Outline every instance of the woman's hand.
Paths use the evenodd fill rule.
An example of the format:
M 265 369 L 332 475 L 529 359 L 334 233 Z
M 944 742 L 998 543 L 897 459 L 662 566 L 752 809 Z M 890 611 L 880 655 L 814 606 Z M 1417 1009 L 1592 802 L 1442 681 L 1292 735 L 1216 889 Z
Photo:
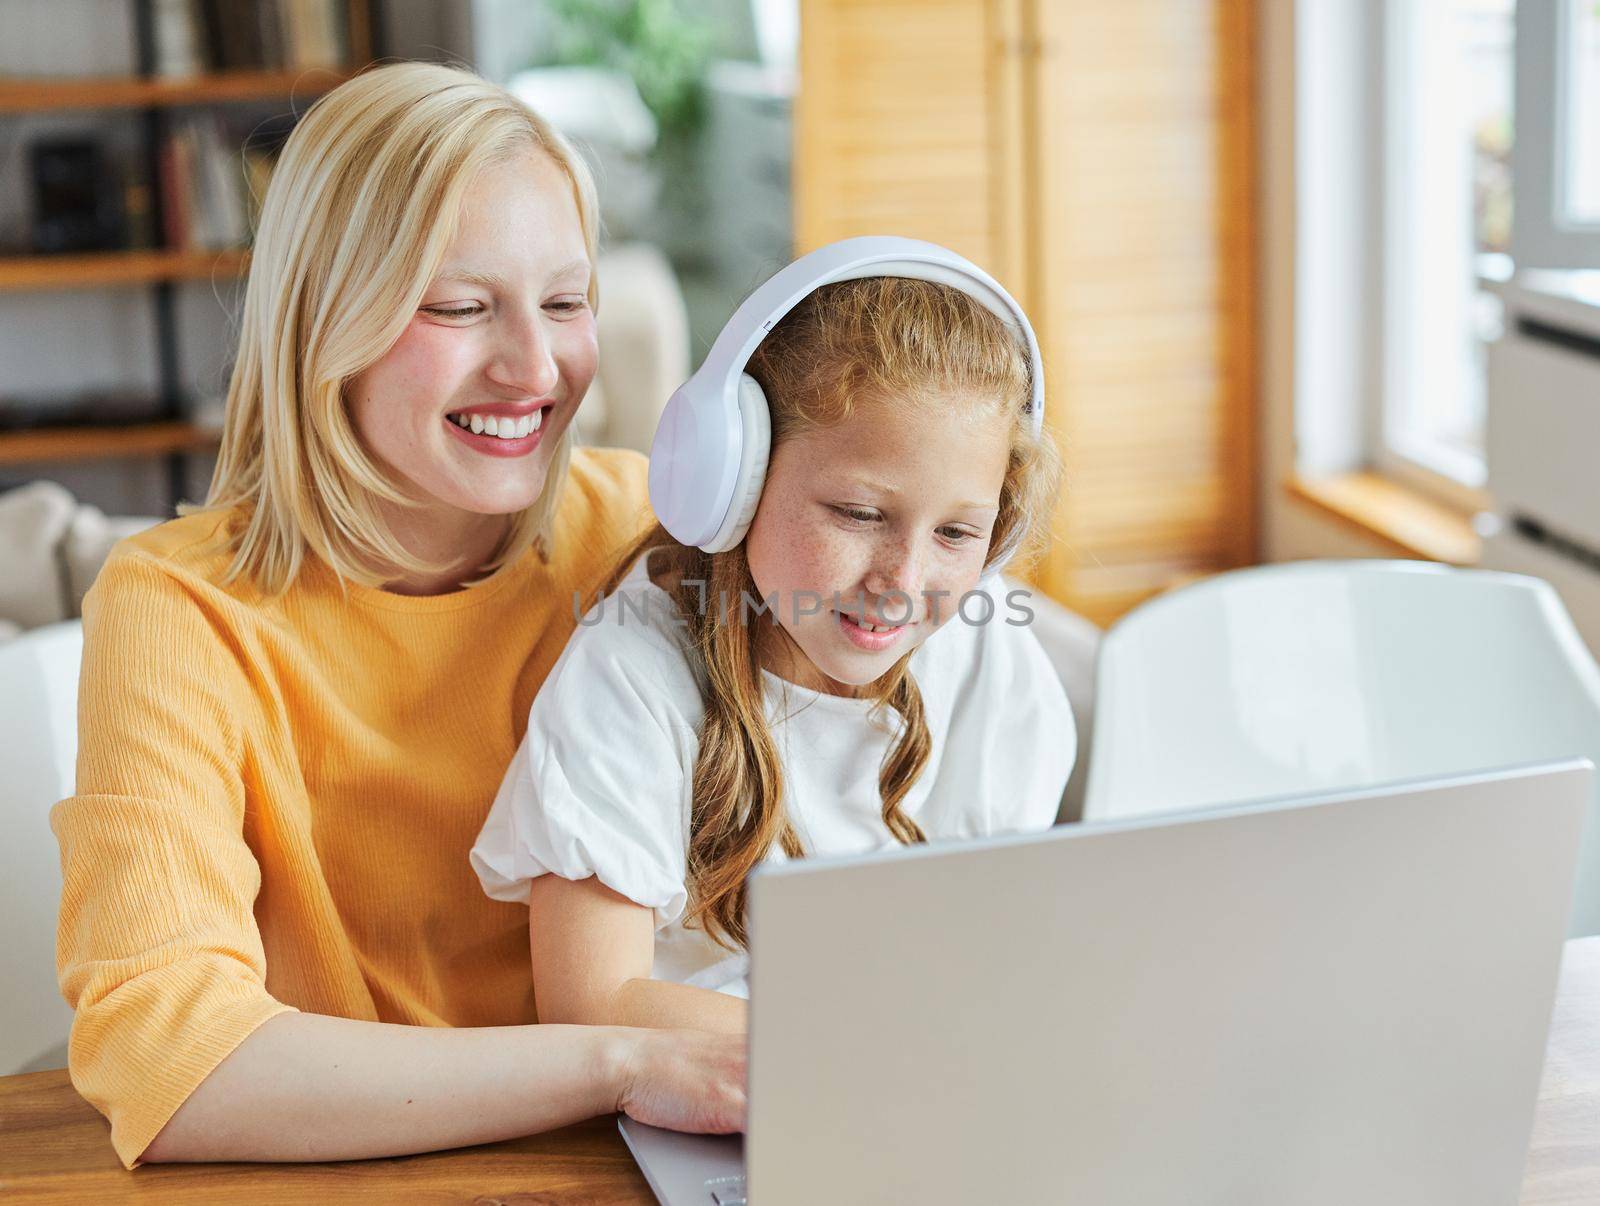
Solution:
M 484 1143 L 545 1131 L 622 1109 L 646 1123 L 690 1131 L 728 1133 L 743 1127 L 745 1106 L 745 1055 L 743 1038 L 686 1031 L 551 1025 L 449 1028 L 373 1022 L 287 1012 L 262 1023 L 202 1081 L 143 1154 L 146 1161 L 320 1161 L 374 1158 Z
M 686 1132 L 722 1134 L 738 1132 L 744 1129 L 746 1112 L 746 1045 L 743 1035 L 718 1034 L 688 1030 L 625 1030 L 630 1045 L 622 1068 L 617 1109 L 645 1124 Z

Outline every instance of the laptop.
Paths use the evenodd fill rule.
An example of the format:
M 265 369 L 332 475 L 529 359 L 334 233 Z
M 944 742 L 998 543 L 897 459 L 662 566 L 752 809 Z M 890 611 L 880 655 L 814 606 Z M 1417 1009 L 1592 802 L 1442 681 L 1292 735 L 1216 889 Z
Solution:
M 1094 1203 L 1098 1205 L 1466 1206 L 1517 1201 L 1535 1106 L 1593 767 L 1576 760 L 1200 812 L 1054 829 L 1042 834 L 763 866 L 751 879 L 750 1107 L 745 1138 L 682 1136 L 622 1120 L 622 1134 L 665 1206 L 738 1206 L 801 1203 Z

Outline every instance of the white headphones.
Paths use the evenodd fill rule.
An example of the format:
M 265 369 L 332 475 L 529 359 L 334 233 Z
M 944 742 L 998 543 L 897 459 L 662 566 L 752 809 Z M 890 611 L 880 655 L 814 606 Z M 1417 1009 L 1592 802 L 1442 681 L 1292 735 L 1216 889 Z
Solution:
M 827 245 L 789 264 L 755 290 L 731 316 L 699 369 L 670 398 L 658 424 L 649 461 L 649 497 L 655 514 L 675 540 L 713 554 L 731 549 L 743 539 L 755 513 L 767 471 L 771 437 L 770 411 L 760 385 L 743 370 L 763 338 L 786 313 L 817 288 L 834 282 L 869 277 L 895 277 L 934 281 L 960 290 L 997 315 L 1026 340 L 1033 386 L 1029 409 L 1035 436 L 1042 430 L 1044 401 L 1042 366 L 1036 337 L 1021 307 L 991 276 L 964 258 L 938 245 L 906 237 L 857 237 Z

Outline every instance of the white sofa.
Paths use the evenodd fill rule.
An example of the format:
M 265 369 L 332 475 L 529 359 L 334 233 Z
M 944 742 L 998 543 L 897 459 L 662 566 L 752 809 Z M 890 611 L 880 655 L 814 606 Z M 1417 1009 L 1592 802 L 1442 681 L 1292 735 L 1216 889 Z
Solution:
M 77 617 L 83 597 L 114 542 L 159 521 L 150 517 L 108 517 L 96 508 L 79 503 L 62 485 L 40 479 L 0 495 L 0 644 L 23 631 Z
M 76 707 L 82 632 L 76 620 L 36 628 L 23 637 L 0 647 L 0 851 L 0 972 L 0 1075 L 65 1065 L 65 1044 L 72 1014 L 59 992 L 54 971 L 55 923 L 61 888 L 59 853 L 46 816 L 52 803 L 72 792 L 76 746 Z

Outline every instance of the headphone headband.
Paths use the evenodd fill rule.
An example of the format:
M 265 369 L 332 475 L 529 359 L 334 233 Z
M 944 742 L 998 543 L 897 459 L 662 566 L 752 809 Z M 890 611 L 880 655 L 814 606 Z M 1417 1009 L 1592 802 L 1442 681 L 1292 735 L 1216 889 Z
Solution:
M 968 260 L 936 244 L 901 237 L 867 236 L 832 243 L 792 262 L 755 289 L 733 313 L 697 371 L 670 398 L 660 420 L 650 454 L 649 496 L 656 515 L 676 540 L 714 553 L 742 540 L 764 481 L 770 440 L 767 405 L 758 386 L 743 370 L 768 332 L 803 299 L 825 284 L 871 277 L 911 278 L 947 285 L 971 297 L 1004 321 L 1026 343 L 1032 385 L 1028 411 L 1035 437 L 1042 431 L 1044 400 L 1043 370 L 1035 333 L 1020 306 L 993 277 Z
M 703 382 L 708 389 L 720 382 L 731 392 L 763 337 L 797 304 L 821 286 L 848 280 L 877 277 L 920 279 L 947 285 L 972 297 L 1024 338 L 1029 358 L 1033 385 L 1029 406 L 1035 436 L 1042 428 L 1044 402 L 1042 369 L 1036 337 L 1023 310 L 996 280 L 976 265 L 946 248 L 925 241 L 891 236 L 861 236 L 829 244 L 788 264 L 756 289 L 737 307 L 688 385 Z

